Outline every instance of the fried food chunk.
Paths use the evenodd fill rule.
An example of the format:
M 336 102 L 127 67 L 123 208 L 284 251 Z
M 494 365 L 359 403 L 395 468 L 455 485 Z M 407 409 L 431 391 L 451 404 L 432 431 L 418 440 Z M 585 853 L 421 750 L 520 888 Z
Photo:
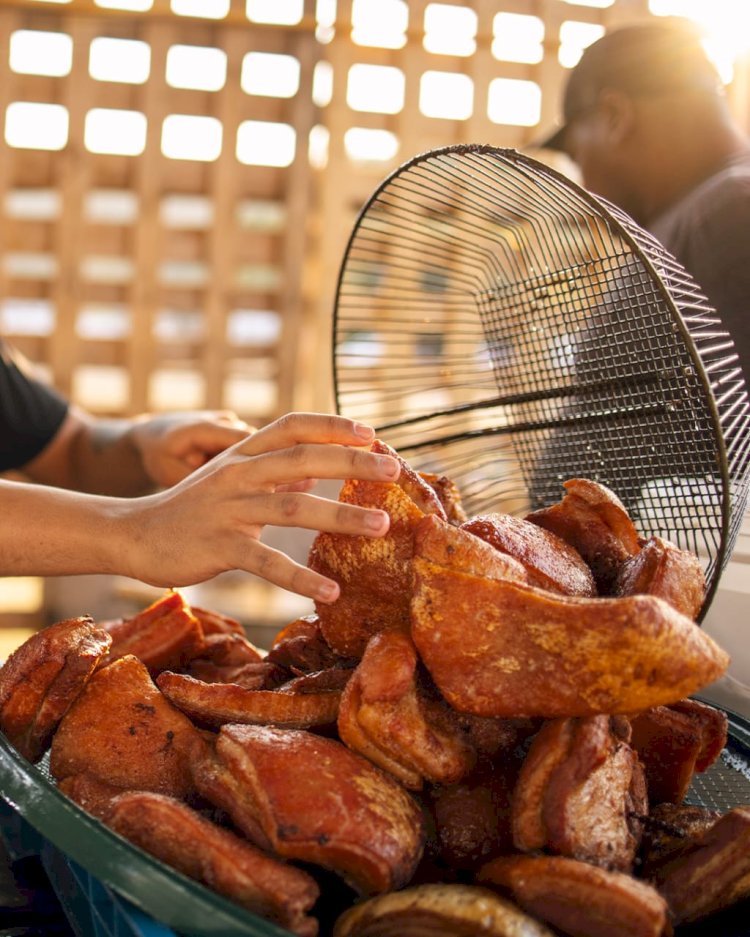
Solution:
M 337 719 L 342 688 L 324 689 L 316 691 L 294 692 L 299 689 L 294 680 L 274 690 L 261 690 L 247 689 L 234 683 L 205 683 L 187 675 L 165 671 L 157 677 L 157 685 L 167 699 L 194 721 L 202 725 L 217 727 L 227 723 L 273 725 L 289 728 L 304 728 L 334 724 Z
M 528 573 L 523 564 L 513 557 L 500 551 L 485 540 L 465 528 L 456 528 L 434 516 L 426 516 L 417 523 L 414 533 L 414 555 L 439 566 L 491 579 L 511 579 L 522 582 L 528 582 Z
M 361 894 L 374 894 L 401 887 L 411 879 L 422 853 L 425 839 L 424 821 L 420 808 L 397 782 L 337 741 L 303 731 L 254 726 L 225 725 L 219 732 L 214 751 L 197 748 L 192 766 L 196 787 L 205 798 L 226 811 L 235 825 L 255 844 L 285 858 L 320 865 L 340 875 Z
M 471 770 L 476 761 L 476 751 L 469 742 L 457 715 L 437 695 L 428 693 L 419 677 L 416 651 L 409 637 L 397 632 L 383 632 L 371 638 L 363 657 L 343 693 L 338 719 L 338 730 L 342 741 L 400 780 L 410 790 L 420 790 L 425 780 L 435 783 L 449 783 L 457 781 Z
M 410 887 L 401 891 L 373 898 L 354 906 L 339 917 L 334 928 L 333 937 L 461 937 L 553 937 L 552 932 L 541 923 L 533 919 L 510 902 L 487 889 L 471 885 L 445 884 L 427 884 Z
M 240 636 L 245 636 L 245 631 L 241 623 L 237 620 L 230 616 L 225 615 L 213 610 L 208 610 L 191 604 L 191 611 L 200 623 L 203 634 L 206 638 L 212 635 L 219 634 L 236 634 Z
M 696 619 L 700 612 L 705 598 L 705 577 L 698 558 L 693 554 L 679 548 L 674 544 L 652 535 L 638 553 L 624 561 L 617 574 L 612 589 L 612 595 L 650 594 L 662 598 L 683 614 L 692 619 Z
M 640 866 L 639 873 L 642 878 L 652 879 L 661 866 L 692 849 L 697 839 L 711 827 L 722 815 L 720 811 L 696 805 L 662 803 L 650 808 L 648 816 L 644 818 L 644 829 L 639 851 Z
M 370 636 L 383 630 L 408 630 L 411 572 L 410 562 L 414 551 L 414 526 L 427 513 L 435 514 L 445 521 L 445 513 L 435 492 L 393 450 L 376 440 L 371 451 L 388 453 L 399 460 L 402 471 L 396 484 L 347 479 L 338 497 L 341 502 L 383 509 L 390 515 L 390 529 L 384 537 L 349 536 L 320 532 L 313 543 L 307 564 L 310 568 L 340 583 L 341 596 L 333 604 L 316 603 L 321 632 L 328 645 L 338 654 L 345 657 L 361 657 Z
M 529 521 L 503 514 L 494 513 L 474 517 L 462 525 L 462 529 L 469 531 L 489 543 L 501 552 L 517 559 L 527 570 L 529 583 L 536 587 L 567 595 L 596 596 L 596 586 L 590 569 L 575 549 L 555 534 Z
M 87 772 L 65 777 L 57 783 L 58 789 L 88 813 L 100 820 L 104 820 L 108 814 L 114 798 L 124 793 L 124 789 L 106 782 Z
M 695 841 L 693 848 L 661 866 L 653 877 L 653 883 L 666 900 L 676 925 L 693 922 L 734 904 L 750 896 L 750 806 L 741 806 L 731 810 L 718 820 Z
M 638 533 L 621 501 L 609 488 L 591 480 L 575 478 L 562 483 L 566 493 L 559 503 L 527 515 L 527 520 L 556 534 L 575 548 L 591 568 L 600 595 L 609 595 L 623 562 L 639 552 L 641 545 Z
M 412 601 L 412 636 L 421 658 L 445 699 L 456 709 L 488 716 L 583 716 L 598 713 L 630 713 L 682 699 L 721 676 L 730 659 L 702 629 L 662 600 L 649 595 L 602 599 L 561 596 L 510 580 L 492 580 L 442 568 L 417 557 L 414 561 L 415 583 Z
M 277 634 L 265 659 L 296 673 L 304 673 L 321 671 L 334 667 L 353 667 L 356 662 L 356 658 L 343 657 L 335 653 L 326 642 L 322 634 L 317 613 L 301 617 L 290 623 Z
M 513 837 L 516 848 L 525 852 L 545 849 L 553 853 L 588 862 L 608 869 L 625 872 L 632 868 L 641 835 L 640 817 L 647 812 L 645 782 L 637 757 L 626 741 L 627 720 L 600 715 L 581 719 L 560 719 L 547 722 L 535 737 L 520 771 L 513 797 L 512 813 Z
M 319 895 L 319 887 L 309 874 L 264 853 L 228 830 L 215 825 L 185 804 L 164 795 L 146 792 L 120 793 L 112 803 L 104 821 L 119 834 L 165 863 L 257 914 L 282 926 L 301 937 L 315 937 L 318 931 L 318 922 L 308 914 Z
M 462 496 L 458 487 L 452 480 L 445 476 L 440 476 L 434 473 L 418 472 L 419 476 L 435 491 L 443 507 L 448 522 L 457 527 L 467 520 L 467 516 L 463 506 Z
M 194 745 L 203 741 L 200 731 L 158 691 L 144 664 L 134 657 L 126 656 L 98 670 L 72 705 L 58 727 L 52 742 L 50 760 L 50 772 L 57 781 L 87 772 L 98 779 L 122 788 L 154 791 L 184 799 L 193 792 L 189 763 L 189 753 Z
M 726 715 L 712 706 L 693 700 L 682 700 L 668 706 L 659 706 L 631 717 L 632 733 L 632 745 L 645 769 L 650 803 L 655 804 L 666 802 L 680 804 L 685 797 L 695 772 L 703 772 L 717 759 L 727 740 L 728 723 Z
M 184 672 L 190 676 L 207 683 L 235 683 L 248 689 L 272 689 L 290 678 L 288 671 L 271 662 L 266 661 L 261 653 L 244 635 L 217 632 L 206 637 L 204 646 L 199 656 L 192 659 L 184 666 Z
M 179 592 L 171 591 L 131 618 L 102 624 L 113 638 L 108 662 L 127 655 L 132 655 L 141 660 L 153 674 L 165 669 L 179 669 L 204 649 L 204 635 L 200 622 Z
M 481 869 L 478 876 L 479 883 L 508 892 L 523 909 L 563 933 L 580 937 L 660 937 L 670 933 L 666 902 L 653 887 L 621 872 L 609 871 L 584 862 L 557 856 L 508 856 L 494 859 Z
M 33 762 L 38 761 L 46 751 L 59 722 L 84 687 L 100 661 L 108 653 L 112 638 L 88 617 L 79 617 L 58 622 L 34 634 L 11 654 L 0 669 L 0 729 L 22 756 Z

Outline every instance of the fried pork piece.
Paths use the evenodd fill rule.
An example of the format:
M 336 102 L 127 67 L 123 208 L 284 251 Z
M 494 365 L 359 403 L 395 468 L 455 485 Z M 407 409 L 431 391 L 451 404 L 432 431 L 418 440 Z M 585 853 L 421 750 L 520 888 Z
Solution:
M 88 813 L 100 820 L 104 820 L 108 814 L 114 798 L 124 793 L 124 789 L 108 783 L 87 772 L 69 776 L 58 782 L 58 789 Z
M 202 725 L 216 727 L 229 723 L 267 725 L 274 725 L 289 728 L 305 728 L 335 724 L 337 718 L 342 690 L 341 686 L 319 688 L 300 686 L 295 679 L 274 690 L 254 690 L 230 683 L 205 683 L 190 676 L 164 671 L 157 679 L 157 686 L 171 702 L 191 719 Z
M 191 659 L 201 653 L 204 647 L 204 635 L 200 622 L 179 592 L 172 591 L 163 596 L 147 608 L 131 618 L 101 624 L 112 636 L 112 646 L 108 662 L 130 654 L 141 660 L 153 674 L 165 669 L 180 669 Z
M 429 791 L 427 800 L 434 825 L 439 855 L 449 868 L 474 871 L 490 857 L 513 851 L 511 811 L 513 792 L 521 762 L 509 757 L 472 774 L 457 784 L 433 787 Z
M 525 852 L 542 850 L 591 863 L 612 870 L 625 872 L 632 868 L 641 833 L 640 817 L 647 812 L 645 782 L 637 757 L 626 741 L 629 725 L 625 719 L 600 715 L 581 719 L 559 719 L 546 723 L 534 739 L 520 771 L 513 797 L 512 813 L 513 837 L 516 848 Z
M 492 580 L 442 568 L 418 557 L 414 561 L 415 582 L 412 600 L 412 637 L 421 658 L 445 699 L 456 709 L 487 716 L 583 716 L 598 713 L 631 713 L 680 700 L 721 676 L 730 659 L 702 629 L 662 600 L 649 595 L 602 599 L 561 596 L 510 580 Z
M 334 928 L 333 937 L 444 937 L 553 937 L 552 932 L 508 901 L 487 889 L 471 885 L 443 884 L 428 884 L 410 887 L 401 891 L 377 897 L 356 905 L 339 917 Z
M 228 830 L 217 826 L 186 805 L 172 798 L 148 792 L 128 792 L 115 797 L 104 821 L 119 834 L 165 863 L 253 912 L 282 926 L 301 937 L 315 937 L 318 931 L 318 922 L 307 914 L 319 896 L 318 886 L 309 874 L 266 854 Z
M 536 856 L 508 856 L 493 860 L 480 870 L 478 877 L 480 883 L 506 891 L 522 908 L 559 931 L 572 937 L 661 937 L 670 933 L 666 903 L 654 888 L 623 873 L 604 870 L 588 863 L 562 857 Z
M 323 532 L 317 536 L 312 546 L 308 562 L 310 568 L 339 582 L 341 590 L 340 598 L 331 604 L 316 603 L 321 632 L 326 642 L 338 655 L 360 658 L 370 637 L 382 630 L 407 630 L 411 573 L 410 563 L 414 550 L 414 525 L 429 512 L 445 519 L 445 513 L 435 492 L 390 448 L 376 440 L 371 451 L 389 453 L 400 460 L 401 474 L 396 484 L 347 479 L 338 497 L 341 502 L 383 509 L 390 515 L 390 529 L 384 537 L 348 536 Z
M 266 661 L 261 653 L 245 636 L 232 633 L 216 633 L 206 636 L 204 649 L 184 667 L 184 672 L 190 676 L 208 683 L 235 683 L 248 689 L 272 689 L 290 678 L 289 671 L 271 662 Z
M 86 616 L 61 621 L 34 634 L 13 652 L 0 669 L 0 728 L 10 742 L 24 757 L 33 762 L 39 760 L 48 748 L 53 734 L 69 707 L 83 689 L 100 661 L 107 653 L 111 644 L 111 637 Z
M 697 838 L 692 849 L 665 863 L 654 874 L 652 882 L 666 900 L 674 921 L 678 925 L 696 921 L 736 903 L 750 896 L 750 805 L 732 809 L 713 824 L 710 828 Z
M 226 811 L 236 827 L 258 846 L 285 858 L 319 865 L 340 875 L 361 894 L 374 894 L 401 887 L 410 880 L 422 854 L 425 838 L 424 821 L 420 808 L 397 782 L 339 742 L 303 731 L 254 726 L 226 725 L 220 730 L 214 751 L 197 748 L 192 766 L 196 787 L 207 800 Z
M 662 598 L 687 617 L 696 619 L 702 607 L 705 597 L 705 577 L 698 558 L 690 552 L 681 549 L 671 543 L 653 535 L 638 553 L 626 560 L 620 568 L 612 588 L 612 595 L 652 594 Z
M 508 515 L 494 513 L 474 517 L 462 525 L 462 529 L 469 531 L 489 543 L 501 552 L 517 559 L 527 570 L 529 583 L 534 586 L 567 595 L 596 596 L 596 586 L 590 569 L 575 549 L 555 534 L 531 522 Z
M 408 636 L 394 632 L 383 632 L 371 638 L 363 657 L 343 693 L 338 718 L 338 731 L 343 742 L 401 781 L 410 790 L 420 790 L 425 780 L 435 783 L 454 783 L 470 771 L 476 761 L 476 751 L 470 743 L 457 714 L 433 693 L 428 693 L 419 674 L 416 650 Z
M 658 706 L 632 717 L 632 745 L 645 769 L 650 803 L 655 804 L 666 802 L 680 804 L 685 797 L 695 772 L 703 772 L 717 759 L 726 743 L 728 727 L 726 715 L 712 706 L 693 700 L 682 700 L 668 706 Z
M 321 671 L 334 667 L 353 667 L 357 659 L 342 657 L 334 652 L 326 642 L 321 632 L 320 621 L 316 613 L 301 617 L 290 623 L 277 634 L 265 659 L 296 673 L 304 673 Z
M 559 503 L 527 515 L 527 520 L 556 534 L 575 548 L 591 568 L 600 595 L 609 595 L 623 562 L 639 552 L 641 544 L 637 531 L 620 499 L 607 487 L 591 480 L 575 478 L 562 483 L 567 493 Z
M 697 839 L 711 827 L 721 816 L 722 812 L 695 805 L 663 803 L 650 808 L 649 814 L 644 820 L 643 835 L 639 850 L 639 875 L 645 879 L 651 879 L 664 864 L 692 849 Z
M 419 472 L 419 476 L 435 491 L 443 507 L 448 522 L 456 526 L 463 524 L 468 519 L 463 507 L 462 498 L 460 491 L 455 483 L 445 476 L 439 476 L 433 473 Z
M 523 564 L 513 557 L 503 553 L 477 535 L 463 528 L 456 528 L 434 516 L 426 516 L 417 523 L 414 530 L 414 555 L 444 568 L 455 570 L 490 579 L 511 579 L 522 582 L 528 582 L 528 573 Z
M 158 691 L 144 664 L 134 657 L 126 656 L 98 670 L 72 705 L 58 727 L 52 742 L 50 761 L 50 773 L 59 781 L 74 775 L 89 773 L 98 779 L 122 788 L 153 791 L 184 798 L 192 793 L 193 788 L 189 765 L 189 753 L 195 744 L 204 743 L 200 731 Z
M 245 631 L 241 623 L 237 620 L 231 617 L 212 610 L 208 610 L 191 604 L 191 611 L 200 623 L 204 636 L 208 637 L 215 634 L 236 634 L 240 636 L 245 636 Z

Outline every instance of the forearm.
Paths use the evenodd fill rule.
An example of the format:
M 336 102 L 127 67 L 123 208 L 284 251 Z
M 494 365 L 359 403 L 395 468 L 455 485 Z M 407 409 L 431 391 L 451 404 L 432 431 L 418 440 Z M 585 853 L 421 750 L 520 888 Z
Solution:
M 39 575 L 44 576 L 98 573 L 127 573 L 126 561 L 129 536 L 126 503 L 115 499 L 77 493 L 30 484 L 0 481 L 0 510 L 2 517 L 0 528 L 0 575 Z

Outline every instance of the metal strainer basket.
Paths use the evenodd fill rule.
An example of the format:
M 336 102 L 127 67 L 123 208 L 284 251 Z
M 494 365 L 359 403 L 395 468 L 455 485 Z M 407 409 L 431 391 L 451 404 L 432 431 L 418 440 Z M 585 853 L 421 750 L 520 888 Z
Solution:
M 730 335 L 682 266 L 630 218 L 541 163 L 512 150 L 465 144 L 427 152 L 402 165 L 380 185 L 361 211 L 344 256 L 336 296 L 333 348 L 336 403 L 340 413 L 368 422 L 417 469 L 448 475 L 459 485 L 469 514 L 494 510 L 519 515 L 560 499 L 564 479 L 582 475 L 605 484 L 619 494 L 643 536 L 657 534 L 701 556 L 708 583 L 705 613 L 739 530 L 749 489 L 750 421 L 746 389 Z

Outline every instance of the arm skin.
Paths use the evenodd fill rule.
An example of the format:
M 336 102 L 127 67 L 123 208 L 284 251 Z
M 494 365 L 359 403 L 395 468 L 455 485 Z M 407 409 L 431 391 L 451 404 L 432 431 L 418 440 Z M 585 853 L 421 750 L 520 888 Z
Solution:
M 374 430 L 340 417 L 314 414 L 289 414 L 209 458 L 201 446 L 185 448 L 182 434 L 168 459 L 151 438 L 145 445 L 160 470 L 176 471 L 174 460 L 183 465 L 183 479 L 167 489 L 139 497 L 114 497 L 40 485 L 0 480 L 0 575 L 62 575 L 104 573 L 125 575 L 161 587 L 192 585 L 234 568 L 245 570 L 289 590 L 323 601 L 335 601 L 339 585 L 259 542 L 265 524 L 370 536 L 384 536 L 390 523 L 387 514 L 315 496 L 308 491 L 314 479 L 359 479 L 394 481 L 400 470 L 395 458 L 366 451 L 374 438 Z M 48 450 L 63 442 L 57 439 L 25 469 L 33 480 L 45 483 L 63 469 L 62 480 L 71 487 L 132 490 L 131 466 L 139 461 L 129 447 L 140 448 L 137 441 L 126 442 L 120 434 L 96 471 L 81 466 L 79 478 L 60 454 Z M 185 475 L 186 458 L 200 458 L 204 465 Z M 71 440 L 70 445 L 84 454 L 90 442 Z M 141 470 L 140 484 L 147 484 L 159 476 Z M 123 465 L 116 465 L 118 451 Z M 105 485 L 107 465 L 111 474 Z

